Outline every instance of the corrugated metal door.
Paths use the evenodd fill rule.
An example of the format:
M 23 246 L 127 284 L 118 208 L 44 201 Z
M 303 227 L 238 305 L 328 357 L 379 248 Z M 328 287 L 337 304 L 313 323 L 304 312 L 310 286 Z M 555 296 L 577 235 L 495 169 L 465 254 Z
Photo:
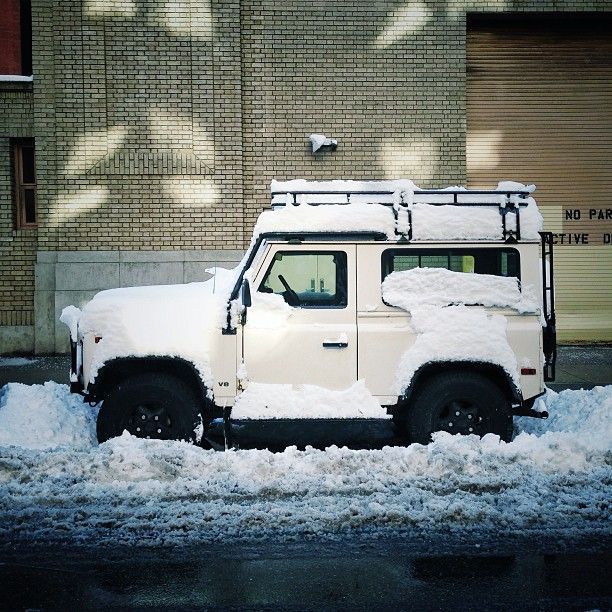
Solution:
M 602 15 L 596 19 L 549 18 L 528 22 L 510 21 L 468 20 L 467 53 L 467 170 L 470 187 L 490 187 L 503 178 L 537 184 L 536 196 L 545 216 L 546 228 L 557 233 L 556 274 L 558 324 L 561 340 L 612 340 L 612 39 L 609 19 Z

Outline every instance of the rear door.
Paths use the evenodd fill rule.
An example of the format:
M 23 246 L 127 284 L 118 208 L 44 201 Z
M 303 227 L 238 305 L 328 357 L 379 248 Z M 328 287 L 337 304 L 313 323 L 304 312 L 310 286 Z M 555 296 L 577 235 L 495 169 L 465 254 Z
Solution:
M 248 379 L 254 382 L 274 384 L 310 384 L 337 390 L 345 389 L 357 381 L 357 353 L 355 245 L 302 245 L 272 244 L 252 284 L 252 306 L 247 309 L 247 319 L 243 331 L 243 353 Z

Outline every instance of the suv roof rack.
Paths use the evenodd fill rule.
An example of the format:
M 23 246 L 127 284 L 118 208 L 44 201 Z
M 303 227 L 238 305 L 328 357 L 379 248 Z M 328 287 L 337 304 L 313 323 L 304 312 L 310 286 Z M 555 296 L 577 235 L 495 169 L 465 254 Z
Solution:
M 521 239 L 520 218 L 520 208 L 528 205 L 531 192 L 527 190 L 437 189 L 391 190 L 369 190 L 365 189 L 343 190 L 271 190 L 271 206 L 273 210 L 291 205 L 297 206 L 302 203 L 299 196 L 308 196 L 307 203 L 311 205 L 344 205 L 357 202 L 383 205 L 392 207 L 397 222 L 399 210 L 405 210 L 408 216 L 409 226 L 407 237 L 410 241 L 413 236 L 412 216 L 411 212 L 412 204 L 420 203 L 438 206 L 497 207 L 501 216 L 503 242 L 514 243 Z M 515 229 L 508 227 L 506 217 L 509 212 L 515 215 Z M 316 196 L 322 196 L 318 202 Z M 491 200 L 487 200 L 486 196 L 491 196 Z

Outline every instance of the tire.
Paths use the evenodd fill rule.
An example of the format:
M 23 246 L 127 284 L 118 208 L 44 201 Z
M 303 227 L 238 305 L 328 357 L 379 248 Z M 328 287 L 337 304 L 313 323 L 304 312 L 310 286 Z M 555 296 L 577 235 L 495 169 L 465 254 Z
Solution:
M 200 413 L 202 406 L 202 402 L 193 388 L 180 378 L 162 373 L 149 373 L 127 378 L 111 391 L 103 403 L 97 419 L 97 438 L 100 443 L 122 434 L 124 430 L 137 437 L 170 440 L 196 441 L 196 430 L 201 421 Z
M 429 444 L 432 434 L 437 431 L 446 431 L 450 433 L 466 435 L 474 434 L 482 436 L 488 433 L 498 434 L 503 441 L 511 441 L 513 429 L 511 405 L 505 394 L 497 385 L 484 375 L 471 372 L 449 372 L 436 375 L 429 379 L 417 393 L 406 415 L 406 423 L 411 442 Z

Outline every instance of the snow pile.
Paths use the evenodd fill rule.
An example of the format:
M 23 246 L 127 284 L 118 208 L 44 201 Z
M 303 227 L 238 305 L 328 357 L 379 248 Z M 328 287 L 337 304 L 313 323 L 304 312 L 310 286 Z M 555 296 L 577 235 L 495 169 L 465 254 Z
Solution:
M 237 399 L 231 413 L 232 419 L 294 419 L 313 418 L 317 419 L 372 418 L 384 419 L 390 417 L 368 390 L 364 381 L 358 381 L 346 390 L 334 391 L 312 385 L 298 385 L 249 383 L 248 387 Z
M 532 290 L 524 288 L 522 293 L 518 279 L 485 274 L 468 273 L 451 271 L 443 268 L 416 268 L 409 270 L 392 272 L 382 282 L 382 294 L 385 302 L 408 311 L 420 306 L 427 305 L 444 306 L 456 304 L 476 304 L 488 307 L 510 307 L 521 313 L 538 311 L 538 305 Z
M 214 277 L 204 282 L 179 285 L 149 286 L 113 289 L 100 292 L 84 307 L 81 313 L 73 306 L 65 308 L 60 319 L 67 324 L 73 333 L 77 324 L 80 337 L 91 332 L 102 339 L 95 345 L 91 363 L 90 378 L 94 378 L 100 368 L 106 361 L 118 357 L 159 355 L 180 357 L 193 363 L 210 389 L 212 382 L 209 349 L 213 345 L 212 337 L 219 333 L 225 323 L 227 301 L 235 276 L 235 270 L 216 268 Z
M 277 294 L 253 291 L 251 294 L 252 298 L 252 305 L 248 310 L 248 324 L 251 329 L 255 328 L 260 329 L 278 329 L 287 323 L 288 320 L 294 312 L 294 308 L 285 302 L 282 296 Z
M 264 211 L 259 217 L 254 230 L 254 237 L 269 232 L 328 232 L 333 231 L 346 233 L 363 231 L 383 233 L 390 240 L 395 239 L 395 219 L 392 208 L 379 204 L 354 203 L 352 204 L 321 206 L 306 204 L 285 207 L 279 210 L 269 211 Z
M 518 431 L 538 436 L 551 435 L 547 432 L 569 432 L 583 436 L 588 440 L 588 445 L 595 448 L 612 450 L 612 386 L 599 386 L 589 391 L 579 390 L 567 390 L 557 393 L 549 389 L 544 397 L 538 401 L 534 408 L 539 411 L 545 410 L 549 411 L 549 419 L 543 420 L 526 418 L 518 419 L 520 423 Z
M 552 417 L 548 422 L 517 418 L 519 436 L 507 445 L 491 434 L 482 439 L 439 433 L 430 445 L 364 450 L 331 447 L 325 450 L 287 448 L 283 453 L 254 450 L 223 452 L 206 451 L 185 443 L 137 439 L 126 434 L 99 446 L 92 444 L 92 419 L 87 407 L 72 405 L 66 387 L 49 384 L 42 386 L 9 385 L 10 402 L 4 389 L 0 412 L 4 437 L 0 451 L 0 540 L 4 543 L 37 540 L 103 545 L 132 544 L 161 545 L 236 540 L 256 542 L 264 538 L 291 539 L 307 537 L 342 538 L 349 534 L 378 537 L 404 533 L 503 535 L 520 530 L 557 539 L 609 533 L 612 426 L 612 387 L 547 394 L 544 402 Z M 64 446 L 32 451 L 39 442 L 32 433 L 55 419 L 60 424 L 55 434 Z M 38 410 L 40 418 L 28 427 L 28 416 L 7 423 L 4 411 L 16 414 L 17 406 L 29 416 Z M 62 416 L 62 411 L 83 413 L 79 441 L 76 423 Z
M 523 529 L 557 538 L 587 532 L 605 534 L 609 528 L 611 411 L 612 387 L 586 392 L 566 392 L 545 398 L 551 414 L 559 414 L 556 426 L 565 430 L 534 435 L 524 432 L 507 445 L 491 434 L 483 439 L 439 433 L 432 444 L 368 451 L 331 447 L 325 450 L 245 451 L 218 453 L 179 443 L 135 439 L 125 434 L 98 447 L 66 448 L 41 451 L 4 447 L 0 464 L 0 538 L 14 542 L 19 539 L 53 540 L 115 545 L 120 542 L 154 545 L 269 538 L 290 539 L 304 537 L 336 538 L 351 534 L 391 535 L 407 531 L 428 533 L 476 530 L 501 534 Z M 606 446 L 594 445 L 579 411 L 588 405 L 588 420 Z
M 401 357 L 397 371 L 395 393 L 402 394 L 419 368 L 430 362 L 451 361 L 484 362 L 501 366 L 518 386 L 519 382 L 518 368 L 515 355 L 508 342 L 506 333 L 507 321 L 505 317 L 500 315 L 489 315 L 484 309 L 459 305 L 447 307 L 423 306 L 411 310 L 411 325 L 417 334 L 416 340 Z
M 30 386 L 18 383 L 10 383 L 0 389 L 0 446 L 17 446 L 34 449 L 43 449 L 64 446 L 75 448 L 86 448 L 96 444 L 95 425 L 98 410 L 83 403 L 81 396 L 70 394 L 67 386 L 48 381 L 43 385 Z

